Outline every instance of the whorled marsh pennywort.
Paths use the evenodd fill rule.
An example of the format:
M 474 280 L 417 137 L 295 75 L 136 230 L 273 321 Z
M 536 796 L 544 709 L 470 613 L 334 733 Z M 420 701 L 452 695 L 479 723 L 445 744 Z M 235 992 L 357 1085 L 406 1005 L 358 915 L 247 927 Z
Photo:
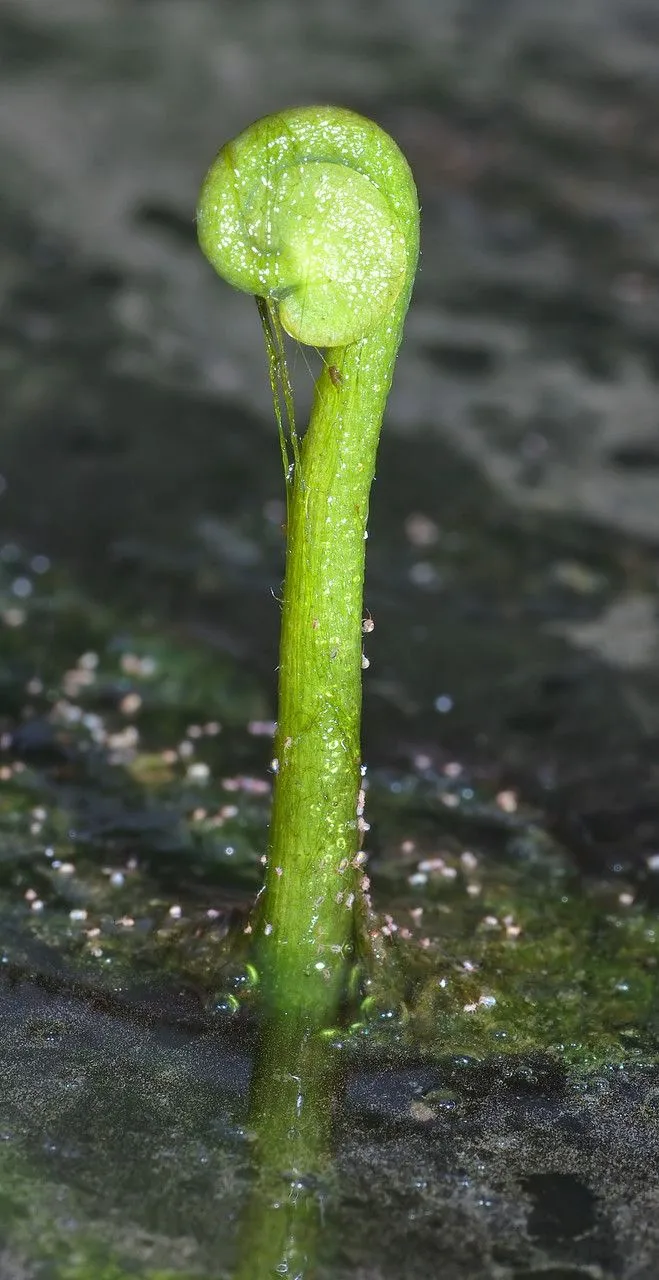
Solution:
M 290 110 L 261 119 L 220 150 L 203 184 L 197 212 L 199 243 L 214 267 L 229 283 L 257 297 L 264 327 L 287 479 L 287 550 L 280 653 L 274 799 L 265 888 L 254 918 L 256 953 L 275 1008 L 293 1004 L 310 1009 L 333 1006 L 350 949 L 365 887 L 359 856 L 360 741 L 364 556 L 369 496 L 381 423 L 414 278 L 418 254 L 418 201 L 409 166 L 393 140 L 374 123 L 339 107 L 310 107 Z M 317 384 L 309 427 L 301 443 L 296 436 L 284 356 L 282 329 L 301 342 L 327 349 Z

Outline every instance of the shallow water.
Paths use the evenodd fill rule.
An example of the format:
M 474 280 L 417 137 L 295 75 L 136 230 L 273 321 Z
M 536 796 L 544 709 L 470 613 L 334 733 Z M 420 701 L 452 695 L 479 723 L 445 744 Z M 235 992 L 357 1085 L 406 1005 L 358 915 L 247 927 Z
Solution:
M 201 0 L 141 4 L 2 2 L 0 31 L 9 69 L 0 88 L 0 374 L 4 409 L 0 616 L 0 915 L 3 923 L 2 1276 L 231 1275 L 251 1159 L 245 1100 L 256 1029 L 248 972 L 227 956 L 226 936 L 258 886 L 266 835 L 282 546 L 280 469 L 255 309 L 211 278 L 195 249 L 191 212 L 200 174 L 217 144 L 258 113 L 311 95 L 343 100 L 379 118 L 406 146 L 420 183 L 425 232 L 421 275 L 381 451 L 370 526 L 367 605 L 375 620 L 364 692 L 370 870 L 376 905 L 391 916 L 405 979 L 389 1004 L 384 991 L 334 1043 L 344 1082 L 336 1100 L 336 1163 L 323 1188 L 322 1276 L 462 1278 L 654 1277 L 657 1267 L 657 906 L 659 902 L 657 528 L 653 81 L 658 33 L 649 6 L 506 4 L 496 28 L 477 4 L 379 6 L 377 16 L 354 6 L 215 7 Z M 308 399 L 311 377 L 298 357 L 299 397 Z

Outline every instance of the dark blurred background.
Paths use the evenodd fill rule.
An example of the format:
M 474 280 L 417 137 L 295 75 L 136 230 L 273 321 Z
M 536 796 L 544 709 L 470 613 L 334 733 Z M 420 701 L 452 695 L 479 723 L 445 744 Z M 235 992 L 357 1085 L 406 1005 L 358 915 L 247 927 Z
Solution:
M 383 698 L 394 718 L 427 712 L 430 726 L 447 683 L 465 683 L 477 719 L 494 683 L 519 680 L 538 639 L 628 671 L 653 669 L 657 651 L 655 545 L 659 537 L 657 112 L 659 13 L 651 0 L 361 0 L 248 0 L 0 0 L 0 329 L 2 528 L 9 562 L 16 546 L 46 557 L 86 591 L 175 624 L 260 671 L 272 692 L 278 615 L 270 594 L 282 577 L 281 478 L 263 350 L 254 306 L 217 280 L 195 246 L 194 207 L 200 180 L 218 146 L 259 115 L 289 104 L 324 100 L 352 106 L 384 124 L 407 152 L 418 182 L 424 223 L 421 268 L 387 419 L 374 498 L 368 603 L 387 629 L 376 633 L 369 696 Z M 303 405 L 313 382 L 301 355 L 293 355 Z M 520 608 L 535 630 L 520 640 Z

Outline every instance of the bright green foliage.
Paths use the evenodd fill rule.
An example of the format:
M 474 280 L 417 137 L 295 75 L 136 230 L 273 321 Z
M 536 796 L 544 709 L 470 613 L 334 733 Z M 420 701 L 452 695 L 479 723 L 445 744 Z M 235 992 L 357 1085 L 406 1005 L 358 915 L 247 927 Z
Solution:
M 394 142 L 373 123 L 341 108 L 319 107 L 292 110 L 260 120 L 221 150 L 203 185 L 198 212 L 199 242 L 214 266 L 229 282 L 262 298 L 262 316 L 271 317 L 270 357 L 280 338 L 279 323 L 302 342 L 329 347 L 316 390 L 310 425 L 300 450 L 292 427 L 293 464 L 289 486 L 286 573 L 281 638 L 278 730 L 275 748 L 277 773 L 265 894 L 253 923 L 266 980 L 276 1004 L 302 1001 L 310 1009 L 332 1006 L 348 949 L 363 887 L 357 857 L 359 839 L 357 812 L 359 784 L 364 551 L 369 498 L 380 428 L 416 267 L 418 251 L 418 202 L 409 167 Z M 284 398 L 291 417 L 284 373 Z
M 416 262 L 417 222 L 416 198 L 407 165 L 392 140 L 371 122 L 339 108 L 305 108 L 274 115 L 258 121 L 220 151 L 202 187 L 197 217 L 200 246 L 219 274 L 235 287 L 277 303 L 283 329 L 303 343 L 330 347 L 356 342 L 381 323 L 405 289 Z

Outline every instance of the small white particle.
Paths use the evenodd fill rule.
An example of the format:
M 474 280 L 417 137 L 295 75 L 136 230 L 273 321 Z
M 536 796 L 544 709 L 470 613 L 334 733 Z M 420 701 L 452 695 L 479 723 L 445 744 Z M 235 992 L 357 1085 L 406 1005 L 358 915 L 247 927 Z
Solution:
M 210 768 L 205 762 L 197 762 L 190 765 L 187 770 L 186 775 L 187 779 L 191 782 L 202 784 L 207 782 L 210 776 Z

